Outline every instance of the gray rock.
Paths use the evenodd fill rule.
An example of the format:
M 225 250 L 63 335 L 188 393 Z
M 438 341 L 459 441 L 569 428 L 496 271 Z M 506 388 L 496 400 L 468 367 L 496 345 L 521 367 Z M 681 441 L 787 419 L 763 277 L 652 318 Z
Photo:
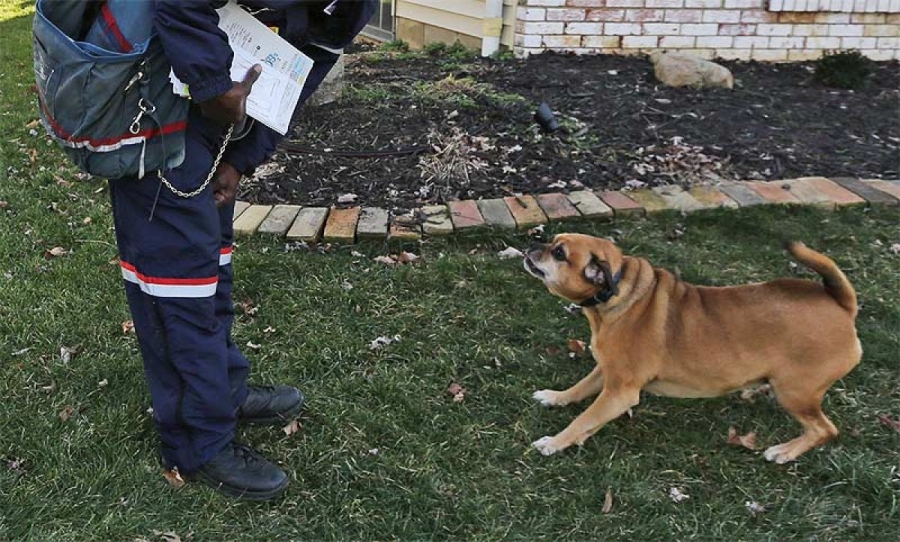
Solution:
M 308 105 L 315 107 L 331 103 L 339 99 L 343 91 L 345 78 L 344 80 L 345 63 L 344 56 L 342 53 L 319 87 L 309 99 Z
M 650 59 L 654 66 L 654 74 L 659 81 L 669 86 L 676 87 L 682 87 L 687 86 L 695 88 L 733 88 L 733 77 L 730 71 L 725 67 L 710 61 L 704 60 L 685 53 L 666 53 L 656 52 L 651 55 Z

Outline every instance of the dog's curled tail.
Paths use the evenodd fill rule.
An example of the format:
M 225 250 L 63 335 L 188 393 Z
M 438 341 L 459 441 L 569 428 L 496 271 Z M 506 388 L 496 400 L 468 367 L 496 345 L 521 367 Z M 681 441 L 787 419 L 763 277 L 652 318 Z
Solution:
M 822 276 L 826 291 L 833 297 L 838 304 L 850 312 L 855 319 L 857 313 L 857 296 L 855 291 L 847 277 L 835 263 L 825 255 L 811 249 L 801 242 L 795 241 L 786 241 L 783 246 L 795 260 L 816 272 Z

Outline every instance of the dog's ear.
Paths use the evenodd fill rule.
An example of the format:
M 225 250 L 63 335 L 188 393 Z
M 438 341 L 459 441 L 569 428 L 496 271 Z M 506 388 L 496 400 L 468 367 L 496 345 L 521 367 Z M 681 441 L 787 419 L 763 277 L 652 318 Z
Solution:
M 618 288 L 613 278 L 613 274 L 609 264 L 606 260 L 601 260 L 594 255 L 584 271 L 585 278 L 602 289 L 611 291 L 614 295 L 618 295 Z

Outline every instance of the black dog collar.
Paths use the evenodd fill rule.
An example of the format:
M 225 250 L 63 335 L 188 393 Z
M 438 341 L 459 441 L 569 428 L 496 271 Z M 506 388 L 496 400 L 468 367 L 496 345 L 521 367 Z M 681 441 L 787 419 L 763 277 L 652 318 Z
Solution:
M 612 288 L 606 288 L 599 291 L 592 297 L 578 304 L 582 307 L 592 307 L 602 303 L 608 302 L 615 294 Z M 611 285 L 617 289 L 617 287 L 621 279 L 621 270 L 614 275 Z

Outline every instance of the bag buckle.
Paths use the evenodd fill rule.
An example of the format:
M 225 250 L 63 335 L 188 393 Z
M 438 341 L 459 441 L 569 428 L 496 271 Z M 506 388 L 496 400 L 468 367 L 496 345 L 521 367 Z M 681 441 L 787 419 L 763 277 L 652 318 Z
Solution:
M 139 71 L 129 80 L 123 92 L 127 93 L 134 85 L 136 83 L 144 77 L 144 71 Z
M 148 108 L 144 98 L 140 98 L 138 104 L 140 110 L 134 119 L 129 129 L 130 133 L 137 135 L 140 130 L 140 121 L 145 114 L 153 114 L 156 110 L 156 106 L 150 103 Z
M 145 58 L 141 60 L 139 65 L 138 70 L 131 78 L 124 88 L 124 92 L 127 93 L 138 81 L 142 81 L 149 71 L 148 60 Z

